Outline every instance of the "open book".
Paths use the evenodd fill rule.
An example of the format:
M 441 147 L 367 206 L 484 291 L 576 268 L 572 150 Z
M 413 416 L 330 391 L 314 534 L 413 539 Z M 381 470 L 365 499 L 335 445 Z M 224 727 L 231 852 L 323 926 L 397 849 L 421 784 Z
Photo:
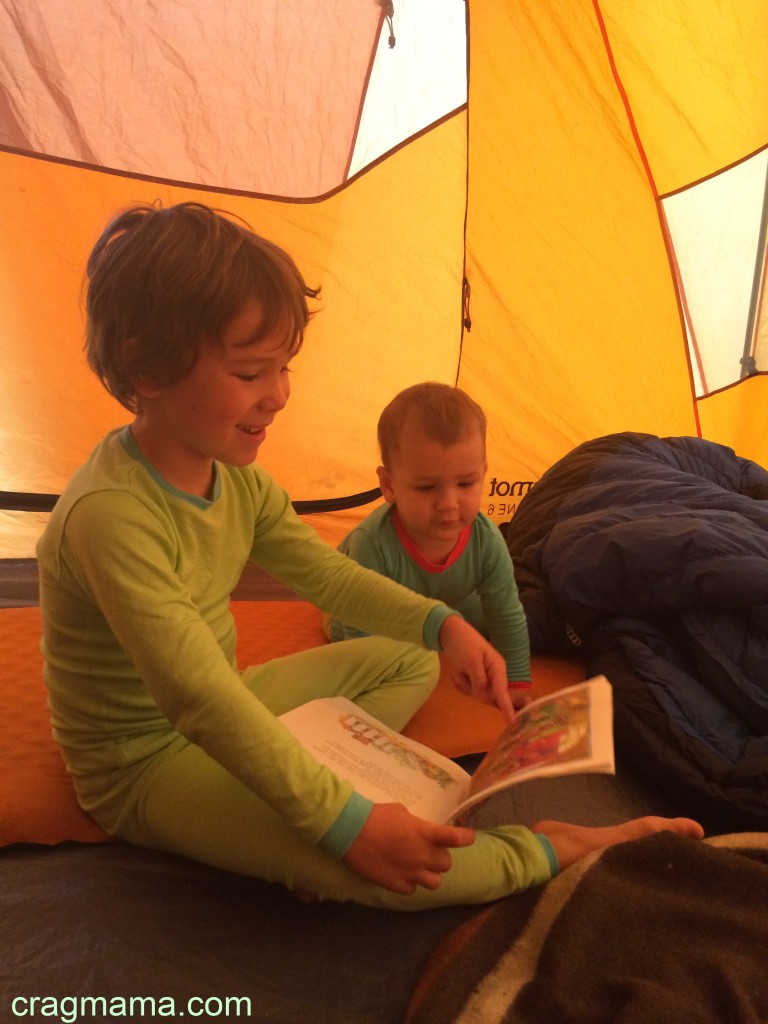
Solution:
M 376 802 L 402 802 L 416 816 L 439 822 L 461 822 L 469 808 L 501 789 L 529 778 L 587 772 L 614 773 L 612 710 L 612 689 L 605 677 L 599 676 L 543 697 L 520 710 L 472 775 L 448 758 L 382 724 L 344 697 L 316 699 L 283 715 L 280 720 L 315 758 L 352 783 L 358 792 Z

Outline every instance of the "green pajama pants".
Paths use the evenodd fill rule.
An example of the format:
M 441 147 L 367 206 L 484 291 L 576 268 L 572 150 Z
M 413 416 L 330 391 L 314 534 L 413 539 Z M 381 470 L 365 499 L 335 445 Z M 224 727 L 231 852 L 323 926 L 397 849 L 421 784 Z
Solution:
M 188 743 L 170 757 L 160 761 L 138 781 L 117 828 L 118 835 L 139 845 L 181 854 L 212 866 L 282 884 L 288 888 L 311 892 L 323 899 L 347 900 L 390 909 L 414 910 L 450 904 L 487 902 L 549 878 L 549 863 L 537 839 L 525 828 L 513 826 L 477 833 L 474 845 L 452 851 L 453 865 L 436 891 L 421 888 L 411 896 L 399 896 L 359 877 L 330 856 L 309 845 L 260 798 L 193 743 Z M 276 716 L 315 697 L 344 695 L 392 728 L 401 729 L 428 697 L 436 682 L 439 668 L 437 656 L 409 644 L 368 636 L 294 654 L 243 671 L 243 681 Z

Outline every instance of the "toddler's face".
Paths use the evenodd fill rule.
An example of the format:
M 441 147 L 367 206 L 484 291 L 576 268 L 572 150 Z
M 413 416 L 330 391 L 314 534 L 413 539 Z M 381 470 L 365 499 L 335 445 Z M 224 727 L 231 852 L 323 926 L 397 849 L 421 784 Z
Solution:
M 429 561 L 438 564 L 446 560 L 455 546 L 463 529 L 473 521 L 480 508 L 486 465 L 485 445 L 479 430 L 474 429 L 453 445 L 445 446 L 424 436 L 421 432 L 406 426 L 400 438 L 399 449 L 389 468 L 379 468 L 379 478 L 385 500 L 396 505 L 401 522 L 420 551 Z

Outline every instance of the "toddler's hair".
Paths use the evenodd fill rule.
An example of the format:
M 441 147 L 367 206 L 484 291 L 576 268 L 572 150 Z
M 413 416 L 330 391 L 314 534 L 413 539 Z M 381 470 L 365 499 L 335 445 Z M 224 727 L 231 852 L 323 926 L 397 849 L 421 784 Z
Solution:
M 202 343 L 218 344 L 229 321 L 251 300 L 256 300 L 264 310 L 258 340 L 272 335 L 299 350 L 310 314 L 306 299 L 319 293 L 307 286 L 292 259 L 280 247 L 255 234 L 246 223 L 227 213 L 192 201 L 165 208 L 158 204 L 136 204 L 113 217 L 92 250 L 87 266 L 87 320 L 86 351 L 89 363 L 108 391 L 130 411 L 138 410 L 136 383 L 141 377 L 160 387 L 179 381 L 194 367 Z
M 383 465 L 388 468 L 398 452 L 402 432 L 407 422 L 413 425 L 429 439 L 447 447 L 458 442 L 474 429 L 479 430 L 484 444 L 486 439 L 486 417 L 481 407 L 461 389 L 437 382 L 426 382 L 411 386 L 398 394 L 382 411 L 378 424 L 378 441 Z

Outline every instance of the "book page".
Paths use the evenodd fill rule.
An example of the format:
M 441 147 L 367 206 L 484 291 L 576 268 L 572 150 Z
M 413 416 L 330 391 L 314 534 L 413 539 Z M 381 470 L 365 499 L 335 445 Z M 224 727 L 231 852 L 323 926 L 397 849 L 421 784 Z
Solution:
M 614 772 L 612 724 L 612 689 L 605 677 L 600 676 L 583 683 L 568 687 L 540 699 L 519 712 L 513 724 L 506 730 L 472 776 L 468 795 L 458 810 L 462 812 L 491 793 L 527 778 L 569 774 L 579 772 Z
M 339 697 L 314 700 L 281 716 L 280 720 L 316 759 L 333 770 L 340 778 L 350 781 L 359 793 L 377 802 L 400 802 L 417 816 L 439 822 L 447 819 L 468 790 L 469 775 L 449 759 L 383 725 L 347 699 Z

